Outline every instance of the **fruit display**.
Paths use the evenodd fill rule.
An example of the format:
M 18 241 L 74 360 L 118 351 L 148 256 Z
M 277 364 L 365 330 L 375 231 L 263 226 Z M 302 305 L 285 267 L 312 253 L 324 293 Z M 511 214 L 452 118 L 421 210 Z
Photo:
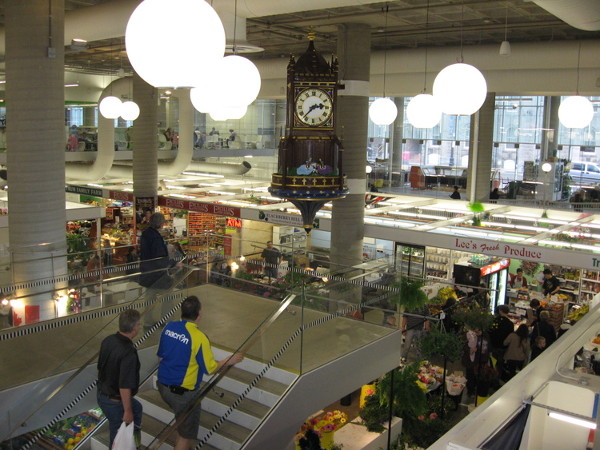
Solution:
M 88 413 L 84 413 L 68 419 L 59 422 L 44 433 L 45 440 L 51 442 L 55 447 L 62 448 L 66 450 L 71 450 L 98 424 L 100 411 L 93 410 Z
M 577 321 L 581 319 L 589 310 L 589 304 L 585 304 L 578 308 L 575 306 L 567 316 L 567 320 L 568 319 L 572 321 Z

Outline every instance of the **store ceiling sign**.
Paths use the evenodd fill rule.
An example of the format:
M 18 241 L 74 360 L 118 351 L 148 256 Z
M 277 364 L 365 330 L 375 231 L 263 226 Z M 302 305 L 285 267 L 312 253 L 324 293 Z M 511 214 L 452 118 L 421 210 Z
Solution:
M 99 197 L 103 197 L 103 189 L 92 188 L 84 186 L 70 185 L 66 185 L 66 192 L 84 195 Z
M 496 262 L 485 266 L 480 269 L 480 274 L 482 277 L 490 274 L 495 273 L 501 270 L 509 267 L 510 263 L 510 259 L 503 259 L 501 260 Z
M 304 228 L 302 216 L 294 214 L 270 211 L 254 211 L 252 210 L 249 217 L 242 217 L 246 219 L 263 221 L 279 225 L 285 225 Z M 313 229 L 320 229 L 320 222 L 319 218 L 316 218 L 313 223 Z
M 242 220 L 240 219 L 228 217 L 227 220 L 226 224 L 228 227 L 241 228 L 242 228 Z
M 117 191 L 111 190 L 110 189 L 108 198 L 115 200 L 123 201 L 128 202 L 133 202 L 134 200 L 134 196 L 132 193 L 123 191 Z
M 169 197 L 158 197 L 158 205 L 164 207 L 186 210 L 195 212 L 240 218 L 241 214 L 240 208 L 224 205 L 191 201 L 171 198 Z
M 516 244 L 506 243 L 495 241 L 487 241 L 474 239 L 454 238 L 454 248 L 459 250 L 488 255 L 492 255 L 503 256 L 542 262 L 544 261 L 544 249 L 539 247 L 533 247 Z

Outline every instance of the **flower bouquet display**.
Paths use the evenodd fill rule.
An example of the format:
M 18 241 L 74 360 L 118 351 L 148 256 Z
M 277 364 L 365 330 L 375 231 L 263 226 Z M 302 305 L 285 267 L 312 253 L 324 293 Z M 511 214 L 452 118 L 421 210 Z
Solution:
M 450 396 L 459 396 L 465 388 L 467 379 L 464 376 L 456 374 L 451 374 L 446 377 L 446 389 Z
M 423 361 L 421 366 L 417 375 L 419 381 L 426 386 L 427 391 L 431 391 L 436 389 L 441 385 L 443 377 L 443 370 L 441 367 L 430 364 L 429 361 Z
M 310 419 L 303 424 L 300 431 L 295 436 L 296 449 L 309 448 L 309 441 L 314 438 L 315 433 L 319 438 L 321 449 L 330 450 L 333 446 L 333 442 L 334 432 L 343 426 L 347 421 L 347 414 L 338 410 L 334 410 L 326 413 L 318 417 Z

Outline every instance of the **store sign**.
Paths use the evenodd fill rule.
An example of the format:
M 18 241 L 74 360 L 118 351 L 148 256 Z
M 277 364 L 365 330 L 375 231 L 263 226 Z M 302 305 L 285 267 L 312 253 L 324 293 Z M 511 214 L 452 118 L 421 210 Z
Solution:
M 239 218 L 241 214 L 240 208 L 224 205 L 200 202 L 178 199 L 167 197 L 158 197 L 158 205 L 164 207 L 186 210 L 190 211 L 210 214 L 233 217 Z
M 101 189 L 72 185 L 66 185 L 66 192 L 78 194 L 91 196 L 98 197 L 103 197 L 103 190 Z
M 268 222 L 281 225 L 287 225 L 296 227 L 301 228 L 303 227 L 303 220 L 300 215 L 287 213 L 267 211 L 258 211 L 258 219 L 262 221 Z M 319 220 L 318 218 L 313 221 L 313 228 L 318 230 L 319 226 Z
M 472 239 L 454 238 L 454 248 L 459 250 L 476 253 L 480 253 L 488 255 L 493 255 L 544 262 L 544 249 L 539 247 L 531 247 L 517 244 L 505 243 L 494 241 L 487 241 Z
M 132 202 L 134 201 L 134 197 L 133 193 L 122 191 L 117 191 L 111 190 L 110 189 L 108 198 L 115 200 L 123 201 L 128 202 Z
M 501 260 L 496 262 L 485 266 L 480 269 L 480 274 L 482 277 L 490 274 L 495 273 L 501 270 L 509 267 L 510 263 L 510 259 L 503 259 Z
M 233 218 L 227 218 L 227 222 L 226 223 L 227 227 L 242 228 L 242 221 L 241 219 Z

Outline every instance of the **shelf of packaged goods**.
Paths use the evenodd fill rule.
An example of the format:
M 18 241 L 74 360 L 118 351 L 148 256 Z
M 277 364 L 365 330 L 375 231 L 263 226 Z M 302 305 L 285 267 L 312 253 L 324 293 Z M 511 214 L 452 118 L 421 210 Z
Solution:
M 596 283 L 600 283 L 600 280 L 587 278 L 581 278 L 582 281 L 586 281 Z
M 579 292 L 584 293 L 588 293 L 594 295 L 598 292 L 586 290 L 582 290 Z
M 563 291 L 573 293 L 577 292 L 577 289 L 570 289 L 562 287 L 558 290 Z

